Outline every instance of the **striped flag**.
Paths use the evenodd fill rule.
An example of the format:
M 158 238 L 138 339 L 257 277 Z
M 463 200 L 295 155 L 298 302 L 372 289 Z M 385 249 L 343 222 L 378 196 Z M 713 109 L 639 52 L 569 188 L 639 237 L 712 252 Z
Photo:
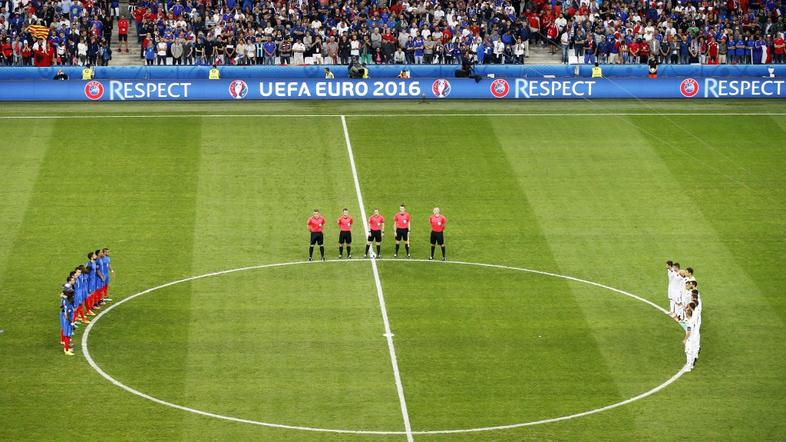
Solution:
M 45 26 L 41 25 L 30 25 L 28 28 L 28 32 L 36 39 L 42 38 L 47 40 L 49 33 L 49 28 Z

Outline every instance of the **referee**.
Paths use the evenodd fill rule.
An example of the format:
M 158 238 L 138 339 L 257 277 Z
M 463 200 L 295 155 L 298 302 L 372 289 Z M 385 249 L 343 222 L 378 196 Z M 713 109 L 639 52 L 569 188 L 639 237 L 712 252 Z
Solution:
M 376 257 L 380 257 L 381 253 L 381 243 L 384 232 L 384 227 L 385 219 L 380 213 L 378 208 L 375 208 L 372 215 L 368 218 L 369 235 L 367 239 L 367 243 L 365 249 L 364 258 L 368 257 L 370 247 L 373 240 L 376 244 Z
M 325 223 L 325 218 L 320 213 L 318 209 L 314 209 L 311 217 L 309 217 L 307 224 L 311 235 L 310 239 L 309 254 L 308 261 L 312 261 L 314 246 L 315 244 L 319 245 L 321 260 L 325 262 L 324 251 L 324 241 L 323 230 Z
M 428 218 L 431 225 L 431 231 L 430 238 L 431 248 L 429 261 L 434 259 L 435 248 L 436 244 L 439 244 L 442 252 L 442 261 L 446 261 L 446 249 L 444 243 L 444 230 L 447 220 L 444 216 L 440 214 L 440 208 L 433 208 L 433 214 Z
M 402 203 L 399 210 L 394 217 L 394 221 L 396 229 L 395 242 L 395 250 L 394 257 L 397 259 L 401 241 L 405 241 L 405 246 L 407 258 L 410 258 L 410 246 L 411 216 L 406 210 L 406 206 Z
M 337 222 L 340 231 L 339 236 L 339 259 L 343 259 L 343 252 L 345 245 L 347 250 L 347 258 L 352 259 L 351 250 L 351 245 L 352 241 L 351 228 L 353 223 L 353 219 L 349 214 L 348 208 L 344 208 L 342 211 L 342 215 L 338 218 Z

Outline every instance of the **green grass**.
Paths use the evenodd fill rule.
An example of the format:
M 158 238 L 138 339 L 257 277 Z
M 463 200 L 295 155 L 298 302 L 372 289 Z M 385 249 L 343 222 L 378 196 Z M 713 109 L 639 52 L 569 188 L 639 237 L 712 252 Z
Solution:
M 494 432 L 415 436 L 417 440 L 626 439 L 774 440 L 786 435 L 786 276 L 781 267 L 786 258 L 786 120 L 782 101 L 549 102 L 307 103 L 6 104 L 0 115 L 146 115 L 154 118 L 1 119 L 5 139 L 0 145 L 0 330 L 0 440 L 101 438 L 115 440 L 400 440 L 404 437 L 303 432 L 224 421 L 165 407 L 127 393 L 99 376 L 80 355 L 65 359 L 57 344 L 57 287 L 90 248 L 111 246 L 116 274 L 112 289 L 115 300 L 179 278 L 238 267 L 303 260 L 306 250 L 305 220 L 314 206 L 322 209 L 330 222 L 347 206 L 356 218 L 354 257 L 363 255 L 360 216 L 339 115 L 345 113 L 366 208 L 380 207 L 389 220 L 402 201 L 413 214 L 413 255 L 427 257 L 428 211 L 438 205 L 450 220 L 446 234 L 450 259 L 522 267 L 570 275 L 620 288 L 665 306 L 664 260 L 672 258 L 695 267 L 705 303 L 701 358 L 696 370 L 656 394 L 623 407 L 569 421 Z M 90 351 L 96 362 L 119 381 L 162 400 L 219 414 L 272 423 L 331 428 L 404 431 L 371 265 L 358 261 L 259 269 L 192 281 L 158 290 L 117 307 L 97 323 L 90 335 Z M 648 305 L 597 287 L 529 273 L 454 264 L 381 261 L 379 270 L 412 426 L 415 432 L 512 424 L 585 411 L 635 396 L 669 379 L 683 364 L 680 328 Z M 335 258 L 336 228 L 327 230 L 328 258 Z M 392 254 L 392 225 L 389 221 L 382 253 Z

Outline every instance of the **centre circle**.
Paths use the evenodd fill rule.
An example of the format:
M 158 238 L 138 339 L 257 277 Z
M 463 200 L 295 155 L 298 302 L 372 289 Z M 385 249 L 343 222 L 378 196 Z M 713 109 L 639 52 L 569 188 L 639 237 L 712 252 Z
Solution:
M 170 402 L 143 392 L 121 382 L 101 368 L 91 355 L 89 349 L 89 336 L 96 323 L 110 312 L 121 305 L 145 295 L 165 288 L 202 279 L 253 270 L 299 266 L 317 266 L 368 262 L 364 260 L 330 260 L 326 262 L 312 262 L 302 261 L 257 265 L 203 274 L 173 281 L 133 294 L 105 308 L 87 327 L 82 338 L 83 353 L 89 365 L 101 376 L 114 385 L 130 393 L 161 405 L 200 415 L 223 420 L 267 427 L 319 432 L 357 434 L 404 435 L 406 431 L 394 430 L 388 431 L 338 428 L 325 428 L 259 421 L 210 412 Z M 413 431 L 410 434 L 444 434 L 502 430 L 563 421 L 598 413 L 625 405 L 647 397 L 667 387 L 680 378 L 683 373 L 681 366 L 678 371 L 660 384 L 627 399 L 581 412 L 532 421 L 482 427 Z M 505 265 L 457 261 L 437 262 L 425 260 L 412 259 L 410 260 L 379 260 L 384 263 L 411 264 L 442 266 L 447 265 L 491 269 L 532 274 L 565 280 L 606 290 L 646 304 L 660 314 L 667 315 L 667 311 L 653 302 L 631 293 L 599 283 L 575 277 L 549 272 Z M 396 327 L 393 323 L 394 334 Z

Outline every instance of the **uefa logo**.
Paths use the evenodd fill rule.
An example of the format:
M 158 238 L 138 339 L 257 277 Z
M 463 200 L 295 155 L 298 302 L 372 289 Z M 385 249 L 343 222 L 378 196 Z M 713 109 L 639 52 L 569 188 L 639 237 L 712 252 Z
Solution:
M 432 87 L 432 92 L 436 98 L 445 98 L 450 94 L 451 90 L 451 85 L 449 81 L 445 79 L 438 79 L 433 82 Z
M 101 99 L 104 93 L 104 86 L 98 81 L 93 80 L 85 84 L 84 91 L 85 95 L 88 99 L 93 101 Z
M 692 78 L 687 78 L 680 83 L 680 92 L 684 97 L 691 98 L 695 96 L 699 93 L 699 85 L 698 81 Z
M 248 87 L 245 81 L 241 80 L 233 80 L 229 85 L 229 94 L 235 99 L 241 99 L 245 98 L 248 92 Z
M 509 84 L 506 80 L 502 79 L 496 79 L 491 83 L 490 90 L 491 94 L 496 98 L 502 98 L 506 97 L 509 92 L 510 88 Z

